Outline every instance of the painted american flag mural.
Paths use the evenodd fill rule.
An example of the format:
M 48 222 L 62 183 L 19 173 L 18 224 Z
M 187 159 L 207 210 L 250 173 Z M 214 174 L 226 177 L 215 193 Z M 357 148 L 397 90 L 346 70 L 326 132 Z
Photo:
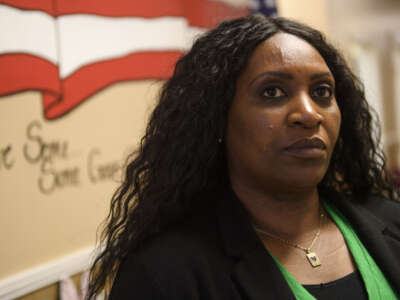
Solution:
M 193 0 L 154 0 L 150 1 L 130 0 L 7 0 L 0 0 L 0 96 L 27 90 L 41 90 L 43 95 L 43 111 L 46 119 L 55 119 L 69 112 L 90 96 L 107 86 L 118 81 L 155 78 L 166 78 L 171 74 L 175 60 L 189 47 L 192 38 L 223 19 L 247 14 L 248 10 L 242 1 L 231 1 Z

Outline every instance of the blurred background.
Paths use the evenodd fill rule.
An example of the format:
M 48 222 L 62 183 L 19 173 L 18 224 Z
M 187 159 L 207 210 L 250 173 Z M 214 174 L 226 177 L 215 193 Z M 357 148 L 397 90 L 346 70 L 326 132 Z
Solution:
M 0 299 L 83 299 L 86 283 L 85 273 L 93 255 L 97 227 L 106 216 L 110 199 L 121 178 L 121 168 L 128 154 L 136 148 L 163 81 L 170 76 L 176 59 L 189 48 L 195 37 L 222 20 L 257 12 L 291 18 L 308 24 L 322 31 L 333 44 L 340 49 L 355 72 L 364 81 L 367 98 L 377 113 L 382 130 L 382 144 L 388 159 L 388 167 L 400 186 L 400 3 L 396 0 L 275 0 L 80 0 L 0 0 L 0 285 Z

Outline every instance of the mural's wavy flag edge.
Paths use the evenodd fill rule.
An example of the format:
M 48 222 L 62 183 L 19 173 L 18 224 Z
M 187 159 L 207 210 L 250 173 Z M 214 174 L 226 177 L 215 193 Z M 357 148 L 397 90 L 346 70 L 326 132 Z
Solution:
M 175 47 L 167 47 L 158 51 L 154 49 L 130 52 L 106 59 L 84 64 L 64 77 L 60 75 L 60 64 L 64 61 L 59 52 L 53 59 L 36 54 L 22 51 L 2 51 L 0 46 L 0 96 L 28 90 L 37 90 L 42 92 L 44 117 L 49 120 L 56 119 L 65 115 L 95 93 L 114 83 L 122 81 L 146 79 L 167 79 L 172 73 L 174 64 L 184 50 L 181 44 Z M 7 6 L 23 12 L 39 12 L 52 18 L 56 28 L 59 17 L 79 15 L 89 18 L 99 16 L 117 18 L 146 18 L 151 20 L 162 17 L 169 17 L 184 18 L 189 26 L 193 28 L 210 28 L 223 19 L 244 15 L 248 12 L 246 7 L 237 7 L 221 2 L 210 0 L 193 0 L 189 1 L 179 0 L 136 1 L 128 0 L 116 0 L 112 2 L 105 0 L 88 1 L 58 0 L 0 0 L 0 6 Z M 54 43 L 58 43 L 58 37 L 54 36 Z M 8 30 L 12 29 L 13 24 L 8 24 Z

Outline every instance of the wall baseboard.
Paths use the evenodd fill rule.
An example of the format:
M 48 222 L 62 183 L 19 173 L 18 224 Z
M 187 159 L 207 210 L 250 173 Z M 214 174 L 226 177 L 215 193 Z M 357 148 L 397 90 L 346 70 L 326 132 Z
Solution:
M 6 278 L 0 281 L 0 300 L 8 300 L 17 298 L 44 287 L 55 283 L 66 277 L 79 273 L 88 269 L 93 258 L 94 253 L 94 247 L 82 249 L 71 254 L 64 256 L 59 259 L 50 262 Z

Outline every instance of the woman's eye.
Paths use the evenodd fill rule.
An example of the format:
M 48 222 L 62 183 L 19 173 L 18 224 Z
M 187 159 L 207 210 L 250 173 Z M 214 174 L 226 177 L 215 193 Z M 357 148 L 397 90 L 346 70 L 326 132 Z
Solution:
M 286 96 L 286 94 L 281 88 L 275 87 L 267 87 L 263 92 L 262 96 L 268 98 L 280 98 Z
M 326 100 L 331 98 L 333 93 L 332 89 L 333 88 L 327 85 L 322 85 L 320 86 L 319 86 L 313 90 L 312 95 L 313 97 L 321 99 L 326 99 Z

